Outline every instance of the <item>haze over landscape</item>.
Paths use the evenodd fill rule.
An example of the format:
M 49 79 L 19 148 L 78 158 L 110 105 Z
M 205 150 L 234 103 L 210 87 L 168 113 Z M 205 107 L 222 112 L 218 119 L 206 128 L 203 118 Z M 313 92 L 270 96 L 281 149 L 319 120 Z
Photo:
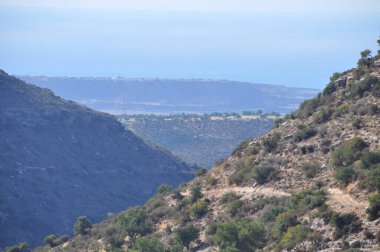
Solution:
M 358 1 L 299 1 L 295 0 L 283 2 L 276 0 L 262 2 L 242 0 L 236 1 L 191 1 L 191 3 L 164 0 L 126 1 L 46 1 L 42 0 L 24 1 L 14 1 L 2 0 L 0 4 L 0 67 L 13 74 L 28 75 L 95 77 L 117 76 L 139 78 L 182 78 L 223 79 L 322 89 L 327 82 L 331 71 L 342 71 L 355 64 L 358 53 L 364 45 L 371 49 L 377 49 L 374 40 L 378 32 L 380 3 L 374 0 Z
M 380 0 L 267 0 L 198 0 L 188 1 L 166 0 L 0 0 L 0 252 L 203 252 L 302 251 L 345 252 L 380 251 Z

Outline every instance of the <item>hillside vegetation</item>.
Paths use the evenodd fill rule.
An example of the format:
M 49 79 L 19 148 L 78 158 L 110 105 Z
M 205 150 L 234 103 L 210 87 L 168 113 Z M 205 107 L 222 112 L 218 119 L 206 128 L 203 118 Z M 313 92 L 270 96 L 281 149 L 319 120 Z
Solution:
M 380 157 L 380 67 L 376 67 L 374 63 L 380 56 L 372 57 L 364 50 L 358 63 L 358 67 L 332 76 L 331 81 L 320 95 L 301 104 L 298 110 L 277 123 L 273 130 L 255 139 L 245 141 L 238 146 L 231 157 L 219 163 L 210 170 L 201 170 L 195 179 L 175 189 L 167 185 L 159 187 L 157 194 L 144 205 L 126 210 L 60 244 L 41 248 L 35 251 L 229 251 L 299 251 L 378 251 L 380 238 L 380 193 Z
M 133 115 L 119 116 L 119 120 L 130 130 L 145 140 L 163 147 L 188 163 L 193 163 L 203 167 L 211 167 L 217 161 L 230 155 L 235 147 L 242 141 L 252 137 L 256 137 L 270 130 L 274 122 L 278 115 L 257 113 L 247 111 L 241 115 L 234 113 L 218 113 L 198 115 L 194 114 L 164 115 Z

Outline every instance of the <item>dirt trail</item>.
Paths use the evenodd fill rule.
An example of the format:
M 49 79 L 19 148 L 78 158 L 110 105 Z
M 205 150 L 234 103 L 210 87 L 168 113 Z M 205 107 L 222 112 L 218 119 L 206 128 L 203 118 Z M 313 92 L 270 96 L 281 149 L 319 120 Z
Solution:
M 345 192 L 338 188 L 329 188 L 328 191 L 329 193 L 327 203 L 333 210 L 335 210 L 346 213 L 352 212 L 356 212 L 361 217 L 365 216 L 365 210 L 367 207 L 367 203 L 363 202 L 360 202 L 352 197 L 351 195 Z
M 277 190 L 271 187 L 264 187 L 258 186 L 254 187 L 250 186 L 251 187 L 228 187 L 219 189 L 215 189 L 202 192 L 206 195 L 209 196 L 217 197 L 218 198 L 228 192 L 233 192 L 239 195 L 242 195 L 242 199 L 246 199 L 249 198 L 254 195 L 259 195 L 272 196 L 279 197 L 286 196 L 290 196 L 290 194 L 285 192 L 281 190 Z

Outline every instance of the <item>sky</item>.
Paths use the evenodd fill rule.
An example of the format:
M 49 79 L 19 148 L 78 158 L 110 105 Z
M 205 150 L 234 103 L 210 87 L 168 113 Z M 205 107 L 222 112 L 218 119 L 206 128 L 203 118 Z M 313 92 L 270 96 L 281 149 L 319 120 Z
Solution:
M 0 68 L 12 74 L 24 75 L 71 76 L 119 76 L 135 78 L 182 78 L 223 79 L 323 89 L 332 73 L 354 67 L 361 51 L 368 48 L 375 52 L 379 49 L 376 42 L 380 35 L 380 0 L 345 1 L 341 0 L 287 0 L 269 0 L 265 1 L 245 0 L 194 0 L 190 1 L 172 0 L 110 0 L 106 1 L 94 0 L 0 0 Z

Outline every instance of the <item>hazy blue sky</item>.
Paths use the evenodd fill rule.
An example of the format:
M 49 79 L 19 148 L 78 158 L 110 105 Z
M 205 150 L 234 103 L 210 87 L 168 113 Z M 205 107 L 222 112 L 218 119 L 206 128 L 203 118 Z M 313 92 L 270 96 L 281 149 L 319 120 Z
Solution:
M 282 84 L 291 86 L 323 88 L 332 72 L 345 70 L 354 66 L 362 49 L 369 48 L 377 52 L 376 41 L 380 34 L 380 1 L 376 0 L 348 1 L 338 0 L 285 1 L 281 0 L 261 1 L 247 0 L 194 0 L 190 1 L 170 0 L 142 0 L 138 1 L 118 0 L 101 1 L 89 0 L 68 0 L 64 1 L 52 0 L 0 0 L 0 68 L 13 74 L 45 75 L 54 76 L 108 76 L 229 79 L 261 83 Z

